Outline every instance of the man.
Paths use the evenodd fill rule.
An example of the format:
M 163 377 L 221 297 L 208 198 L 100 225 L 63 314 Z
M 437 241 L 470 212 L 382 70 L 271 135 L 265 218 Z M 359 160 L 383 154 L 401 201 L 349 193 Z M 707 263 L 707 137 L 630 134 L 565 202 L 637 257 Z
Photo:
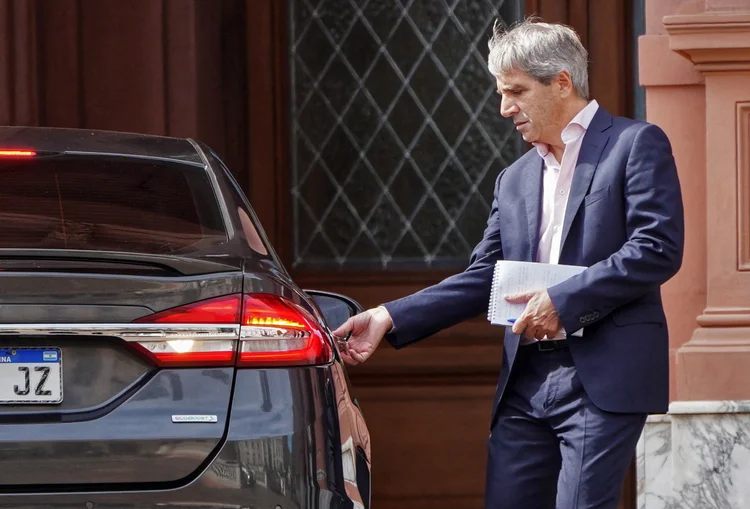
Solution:
M 501 100 L 500 113 L 514 122 L 519 133 L 534 147 L 497 177 L 492 209 L 482 241 L 477 245 L 466 270 L 420 292 L 364 312 L 348 320 L 335 334 L 352 334 L 342 354 L 347 363 L 363 362 L 371 355 L 384 335 L 395 348 L 403 347 L 461 321 L 487 312 L 493 266 L 500 259 L 587 266 L 582 273 L 543 291 L 505 297 L 526 304 L 525 310 L 505 333 L 502 367 L 491 420 L 485 506 L 489 509 L 532 509 L 617 508 L 624 477 L 648 413 L 665 411 L 668 403 L 668 336 L 659 287 L 680 269 L 683 249 L 683 210 L 677 173 L 668 138 L 654 125 L 613 116 L 588 97 L 587 54 L 576 33 L 568 27 L 526 20 L 506 32 L 496 28 L 490 41 L 489 70 L 496 78 Z M 571 335 L 583 328 L 582 337 Z

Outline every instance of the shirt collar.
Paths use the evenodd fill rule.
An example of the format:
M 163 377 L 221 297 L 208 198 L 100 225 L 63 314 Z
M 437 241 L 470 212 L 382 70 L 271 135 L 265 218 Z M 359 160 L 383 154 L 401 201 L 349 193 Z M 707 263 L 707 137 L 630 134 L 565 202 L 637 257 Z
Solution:
M 599 107 L 597 100 L 592 100 L 575 116 L 563 130 L 561 134 L 561 138 L 564 144 L 567 145 L 582 136 L 588 128 Z M 531 144 L 537 149 L 540 156 L 544 158 L 550 151 L 548 144 L 539 142 Z

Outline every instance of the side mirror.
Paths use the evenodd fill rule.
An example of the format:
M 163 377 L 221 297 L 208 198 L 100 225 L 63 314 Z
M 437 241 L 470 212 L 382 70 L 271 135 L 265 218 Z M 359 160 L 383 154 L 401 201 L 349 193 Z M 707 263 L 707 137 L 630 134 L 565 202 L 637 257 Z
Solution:
M 339 294 L 317 290 L 304 290 L 311 297 L 318 307 L 322 314 L 328 326 L 331 330 L 335 330 L 349 318 L 363 311 L 362 306 L 351 298 Z

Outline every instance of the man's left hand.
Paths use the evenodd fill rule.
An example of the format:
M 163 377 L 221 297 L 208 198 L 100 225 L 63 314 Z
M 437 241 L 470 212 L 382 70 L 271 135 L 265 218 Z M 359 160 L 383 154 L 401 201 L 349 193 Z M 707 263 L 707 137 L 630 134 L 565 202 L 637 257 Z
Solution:
M 528 339 L 534 339 L 541 340 L 546 338 L 551 339 L 556 337 L 562 327 L 559 317 L 547 291 L 541 291 L 515 294 L 504 296 L 507 301 L 513 303 L 526 303 L 526 307 L 523 313 L 516 320 L 512 328 L 513 333 L 521 335 Z

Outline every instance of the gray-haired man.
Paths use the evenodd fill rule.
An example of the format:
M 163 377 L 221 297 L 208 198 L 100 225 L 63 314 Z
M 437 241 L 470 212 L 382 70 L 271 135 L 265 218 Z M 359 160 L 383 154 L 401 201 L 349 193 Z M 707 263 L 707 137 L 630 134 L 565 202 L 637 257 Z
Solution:
M 588 267 L 580 275 L 542 291 L 506 297 L 526 304 L 525 310 L 505 333 L 503 363 L 491 422 L 485 507 L 489 509 L 616 509 L 623 480 L 648 412 L 665 412 L 668 401 L 668 336 L 659 287 L 678 271 L 682 260 L 684 237 L 683 212 L 679 183 L 669 141 L 657 126 L 613 116 L 589 99 L 586 52 L 574 31 L 565 26 L 526 21 L 505 32 L 497 28 L 490 42 L 489 69 L 496 78 L 501 100 L 500 113 L 514 122 L 524 139 L 535 147 L 498 175 L 491 214 L 482 241 L 475 247 L 468 269 L 424 290 L 354 316 L 334 333 L 341 335 L 353 332 L 343 357 L 351 364 L 367 360 L 383 337 L 399 349 L 460 321 L 486 313 L 494 263 L 499 259 L 582 265 Z M 571 335 L 583 328 L 582 337 Z

